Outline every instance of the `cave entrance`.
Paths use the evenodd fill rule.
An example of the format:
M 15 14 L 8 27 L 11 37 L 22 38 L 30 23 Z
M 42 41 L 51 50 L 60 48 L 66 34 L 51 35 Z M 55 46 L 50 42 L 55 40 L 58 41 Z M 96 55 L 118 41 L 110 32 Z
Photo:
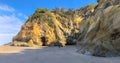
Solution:
M 43 36 L 42 38 L 41 36 L 41 40 L 43 44 L 41 45 L 43 46 L 47 46 L 47 38 Z

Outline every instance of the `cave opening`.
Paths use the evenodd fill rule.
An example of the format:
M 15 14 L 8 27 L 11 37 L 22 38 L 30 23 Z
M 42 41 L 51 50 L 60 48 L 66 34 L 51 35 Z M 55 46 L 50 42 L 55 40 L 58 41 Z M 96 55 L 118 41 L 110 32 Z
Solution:
M 41 40 L 43 44 L 41 45 L 43 46 L 47 46 L 47 42 L 48 42 L 46 37 L 42 36 L 44 37 L 41 37 Z

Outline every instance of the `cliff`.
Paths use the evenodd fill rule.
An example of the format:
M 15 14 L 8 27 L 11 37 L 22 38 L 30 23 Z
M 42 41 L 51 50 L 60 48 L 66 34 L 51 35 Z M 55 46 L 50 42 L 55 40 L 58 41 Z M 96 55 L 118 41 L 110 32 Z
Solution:
M 101 57 L 108 56 L 119 56 L 120 54 L 120 17 L 119 19 L 120 15 L 120 0 L 98 0 L 98 4 L 95 8 L 95 11 L 89 15 L 89 17 L 84 20 L 80 26 L 81 36 L 80 34 L 79 40 L 77 44 L 78 48 L 78 52 L 85 54 L 89 54 L 95 56 L 103 56 Z
M 75 44 L 77 43 L 78 52 L 83 54 L 87 54 L 95 56 L 103 56 L 101 57 L 110 56 L 120 56 L 120 17 L 120 0 L 96 0 L 98 1 L 98 5 L 91 4 L 80 9 L 73 10 L 71 9 L 67 10 L 63 8 L 62 9 L 56 8 L 55 10 L 51 10 L 38 8 L 33 15 L 29 17 L 29 18 L 26 22 L 22 27 L 20 32 L 13 38 L 13 44 L 11 45 L 18 46 L 54 46 L 59 45 L 64 46 L 68 44 Z
M 85 16 L 88 16 L 92 11 L 93 13 L 95 5 L 93 4 L 91 5 L 89 5 L 81 9 L 74 10 L 70 9 L 67 10 L 63 8 L 61 9 L 57 8 L 54 10 L 49 10 L 46 8 L 44 9 L 38 8 L 33 15 L 29 17 L 29 18 L 26 22 L 22 27 L 20 32 L 13 38 L 13 45 L 16 46 L 43 46 L 41 45 L 46 46 L 53 46 L 61 44 L 63 46 L 65 46 L 67 44 L 75 44 L 77 41 L 79 34 L 79 28 L 81 23 L 85 18 Z

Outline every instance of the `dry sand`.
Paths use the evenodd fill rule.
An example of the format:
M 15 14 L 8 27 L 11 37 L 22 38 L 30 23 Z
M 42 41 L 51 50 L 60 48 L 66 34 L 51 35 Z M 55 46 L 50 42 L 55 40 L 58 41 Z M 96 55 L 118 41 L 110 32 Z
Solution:
M 120 63 L 120 57 L 114 57 L 108 58 L 100 57 L 96 57 L 85 55 L 80 54 L 76 53 L 76 48 L 73 46 L 68 46 L 60 48 L 56 47 L 33 47 L 35 48 L 31 47 L 19 47 L 5 46 L 1 46 L 0 49 L 0 63 Z

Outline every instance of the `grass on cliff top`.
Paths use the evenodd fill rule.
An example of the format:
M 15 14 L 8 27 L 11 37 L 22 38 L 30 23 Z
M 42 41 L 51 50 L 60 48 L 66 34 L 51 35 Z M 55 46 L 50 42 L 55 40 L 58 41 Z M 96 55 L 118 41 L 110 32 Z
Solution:
M 38 8 L 33 15 L 29 17 L 28 21 L 26 23 L 28 22 L 32 22 L 34 18 L 35 20 L 36 18 L 37 23 L 39 24 L 45 22 L 47 22 L 49 26 L 54 27 L 54 24 L 52 18 L 53 18 L 51 14 L 52 13 L 54 13 L 60 15 L 62 17 L 69 19 L 71 19 L 74 14 L 74 11 L 71 9 L 67 10 L 67 11 L 64 9 L 63 8 L 61 9 L 56 8 L 56 9 L 52 11 L 47 9 L 48 8 L 41 9 L 43 8 Z M 58 21 L 62 21 L 60 20 L 62 19 L 58 20 Z
M 96 4 L 90 4 L 89 7 L 90 9 L 94 9 L 96 6 Z
M 36 18 L 37 23 L 39 24 L 45 22 L 47 22 L 49 26 L 53 27 L 54 25 L 53 20 L 52 22 L 52 18 L 51 11 L 50 11 L 46 8 L 43 9 L 39 8 L 38 8 L 32 16 L 30 16 L 27 22 L 29 21 L 32 22 L 34 18 L 35 20 Z

